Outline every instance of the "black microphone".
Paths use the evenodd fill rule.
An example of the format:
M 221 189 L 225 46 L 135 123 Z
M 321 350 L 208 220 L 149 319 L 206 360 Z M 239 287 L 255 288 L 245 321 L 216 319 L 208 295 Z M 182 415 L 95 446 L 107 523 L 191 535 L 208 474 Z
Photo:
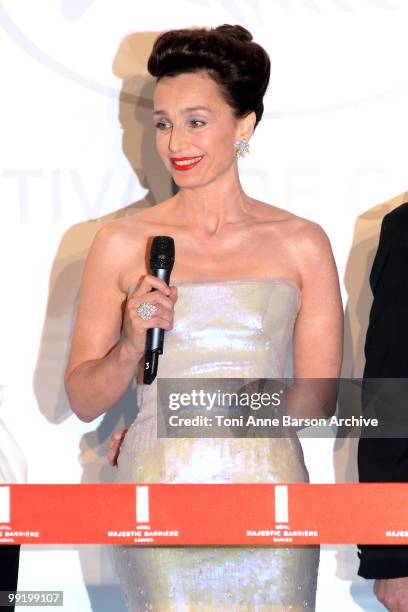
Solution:
M 171 272 L 174 264 L 175 250 L 174 242 L 173 238 L 166 236 L 157 236 L 153 239 L 150 256 L 150 264 L 151 274 L 169 284 Z M 157 374 L 158 360 L 159 355 L 163 353 L 164 330 L 160 328 L 150 328 L 147 332 L 143 382 L 150 385 L 155 379 Z

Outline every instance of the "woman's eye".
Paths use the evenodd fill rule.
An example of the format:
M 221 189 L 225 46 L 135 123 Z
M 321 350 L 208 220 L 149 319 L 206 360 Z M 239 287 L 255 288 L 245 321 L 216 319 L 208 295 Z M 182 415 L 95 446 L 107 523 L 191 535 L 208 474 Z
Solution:
M 201 120 L 192 119 L 194 120 L 190 120 L 190 125 L 194 128 L 202 127 L 202 126 L 206 124 L 207 123 Z
M 171 128 L 171 124 L 167 122 L 163 121 L 160 121 L 156 123 L 156 128 L 160 130 L 164 130 L 169 128 L 170 126 Z

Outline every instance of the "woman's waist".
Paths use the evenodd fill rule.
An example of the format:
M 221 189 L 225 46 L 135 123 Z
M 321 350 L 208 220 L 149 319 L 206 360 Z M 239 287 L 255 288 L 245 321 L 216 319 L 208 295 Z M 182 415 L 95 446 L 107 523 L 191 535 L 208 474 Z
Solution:
M 219 461 L 239 458 L 250 466 L 255 467 L 264 461 L 283 462 L 297 457 L 303 464 L 303 454 L 301 445 L 297 435 L 287 435 L 285 431 L 250 426 L 246 427 L 244 421 L 233 423 L 220 421 L 220 426 L 212 428 L 208 423 L 194 422 L 183 423 L 183 427 L 169 426 L 163 425 L 155 412 L 151 414 L 140 413 L 127 432 L 121 451 L 128 453 L 128 460 L 142 459 L 152 453 L 155 458 L 161 457 L 163 461 L 171 460 L 176 457 L 182 461 L 194 461 L 198 458 L 204 462 L 210 458 L 218 457 Z
M 294 439 L 238 438 L 158 438 L 137 425 L 128 432 L 124 447 L 121 451 L 119 465 L 128 480 L 135 482 L 176 483 L 217 483 L 308 482 L 308 477 L 299 440 Z

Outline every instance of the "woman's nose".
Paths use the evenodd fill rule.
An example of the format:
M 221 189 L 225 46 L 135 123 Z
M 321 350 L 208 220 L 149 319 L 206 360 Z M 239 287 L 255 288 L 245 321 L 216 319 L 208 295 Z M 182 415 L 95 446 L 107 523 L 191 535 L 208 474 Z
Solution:
M 188 141 L 187 136 L 184 130 L 179 127 L 173 126 L 171 130 L 169 144 L 169 150 L 174 153 L 181 151 L 188 146 Z

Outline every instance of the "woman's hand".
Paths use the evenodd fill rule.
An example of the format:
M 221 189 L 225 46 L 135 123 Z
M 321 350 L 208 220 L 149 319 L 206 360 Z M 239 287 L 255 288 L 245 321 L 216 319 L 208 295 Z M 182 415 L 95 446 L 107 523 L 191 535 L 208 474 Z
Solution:
M 128 430 L 129 429 L 122 429 L 113 432 L 110 437 L 109 444 L 109 450 L 107 455 L 109 462 L 112 466 L 117 466 L 117 461 L 123 441 Z
M 125 338 L 123 344 L 130 356 L 135 355 L 139 356 L 144 353 L 145 349 L 147 330 L 151 328 L 160 328 L 167 331 L 172 328 L 173 324 L 174 310 L 174 305 L 177 299 L 177 288 L 174 286 L 170 287 L 163 281 L 151 275 L 146 275 L 137 287 L 129 292 L 125 308 L 123 330 Z M 142 303 L 146 303 L 155 305 L 157 309 L 153 317 L 148 320 L 143 320 L 138 314 L 137 310 Z

